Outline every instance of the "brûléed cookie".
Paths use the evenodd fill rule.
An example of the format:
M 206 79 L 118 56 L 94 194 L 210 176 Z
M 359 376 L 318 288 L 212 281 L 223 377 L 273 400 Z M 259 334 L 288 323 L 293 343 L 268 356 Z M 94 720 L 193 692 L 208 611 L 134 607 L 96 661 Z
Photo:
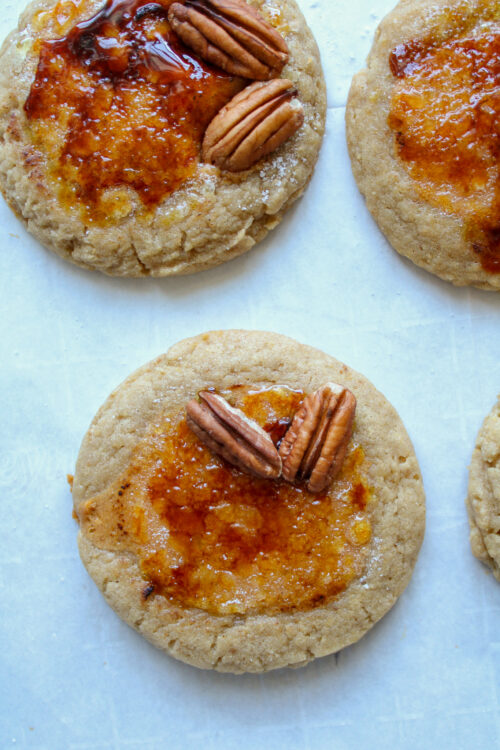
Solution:
M 469 516 L 470 534 L 470 541 L 473 554 L 492 569 L 494 575 L 500 582 L 500 396 L 499 399 L 485 420 L 478 435 L 470 467 L 468 493 L 466 504 Z
M 341 649 L 362 637 L 393 605 L 410 580 L 424 532 L 425 500 L 418 464 L 410 440 L 393 406 L 362 376 L 323 352 L 273 333 L 228 330 L 203 334 L 176 344 L 166 353 L 137 371 L 112 393 L 95 417 L 82 444 L 73 481 L 74 510 L 79 521 L 79 550 L 85 566 L 108 602 L 122 618 L 155 645 L 176 658 L 199 667 L 232 672 L 259 672 L 286 666 L 298 666 Z M 214 413 L 222 407 L 226 414 L 226 460 L 216 450 L 223 422 Z M 258 446 L 258 433 L 266 439 L 277 462 Z M 314 430 L 310 418 L 319 403 Z M 321 432 L 325 417 L 330 420 L 327 432 Z M 240 419 L 235 438 L 234 418 Z M 249 448 L 255 467 L 247 458 Z
M 472 285 L 489 290 L 500 290 L 500 196 L 498 66 L 500 50 L 500 4 L 495 0 L 402 0 L 380 24 L 365 68 L 354 77 L 349 96 L 346 117 L 347 139 L 354 175 L 370 211 L 389 241 L 397 251 L 428 271 L 456 285 Z
M 324 130 L 326 103 L 325 89 L 318 48 L 294 0 L 195 0 L 191 2 L 132 0 L 36 0 L 24 11 L 17 30 L 8 35 L 0 53 L 0 189 L 11 208 L 40 242 L 67 260 L 86 268 L 123 276 L 161 276 L 196 272 L 227 261 L 249 250 L 281 221 L 287 208 L 302 194 L 314 170 Z M 252 84 L 251 97 L 236 102 L 229 115 L 224 108 Z M 210 36 L 214 28 L 234 56 L 225 53 Z M 267 79 L 289 81 L 283 86 L 270 85 Z M 193 13 L 202 31 L 197 31 L 189 19 Z

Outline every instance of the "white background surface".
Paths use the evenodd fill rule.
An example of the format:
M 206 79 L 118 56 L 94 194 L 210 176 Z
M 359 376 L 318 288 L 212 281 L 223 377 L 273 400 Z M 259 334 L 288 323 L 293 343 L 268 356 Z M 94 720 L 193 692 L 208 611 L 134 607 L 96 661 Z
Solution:
M 272 750 L 364 750 L 382 748 L 489 750 L 500 747 L 500 586 L 470 554 L 465 506 L 468 464 L 479 426 L 500 391 L 500 295 L 468 289 L 456 289 L 421 271 L 392 251 L 370 218 L 352 178 L 344 139 L 344 107 L 351 75 L 363 65 L 376 24 L 392 5 L 392 0 L 301 0 L 300 4 L 319 42 L 329 90 L 328 127 L 317 170 L 307 193 L 273 234 L 254 251 L 220 268 L 191 277 L 163 280 L 115 280 L 77 269 L 44 250 L 24 230 L 5 205 L 0 202 L 1 374 L 0 484 L 2 505 L 0 747 L 36 750 L 167 750 L 264 748 Z M 185 336 L 223 327 L 261 328 L 282 332 L 330 353 L 367 375 L 398 409 L 414 442 L 424 476 L 428 505 L 427 533 L 412 582 L 394 609 L 357 645 L 299 670 L 238 677 L 201 672 L 162 655 L 115 617 L 78 559 L 66 472 L 72 472 L 81 440 L 93 415 L 110 391 L 129 373 Z M 25 0 L 3 0 L 0 27 L 1 36 L 13 27 Z

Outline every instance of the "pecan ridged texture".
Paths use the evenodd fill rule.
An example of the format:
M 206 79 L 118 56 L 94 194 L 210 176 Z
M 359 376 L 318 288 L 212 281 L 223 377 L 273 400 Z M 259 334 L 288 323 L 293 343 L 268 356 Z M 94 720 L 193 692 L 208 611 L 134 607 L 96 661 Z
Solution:
M 202 145 L 202 157 L 205 162 L 213 164 L 228 171 L 237 172 L 248 169 L 265 156 L 274 151 L 296 132 L 305 119 L 301 103 L 295 98 L 297 93 L 292 82 L 286 79 L 274 79 L 267 82 L 257 82 L 248 86 L 231 100 L 215 117 L 207 128 Z
M 221 395 L 208 391 L 201 391 L 198 399 L 193 399 L 186 405 L 187 421 L 190 428 L 207 447 L 233 465 L 246 472 L 261 478 L 276 479 L 281 475 L 282 462 L 277 450 L 269 435 L 262 429 L 258 423 L 248 417 L 239 409 L 232 407 Z
M 187 46 L 194 50 L 202 59 L 231 74 L 254 80 L 267 80 L 278 76 L 288 59 L 288 47 L 282 36 L 268 24 L 258 11 L 243 0 L 184 0 L 180 2 L 175 2 L 169 7 L 168 18 L 173 30 Z
M 284 479 L 290 482 L 305 480 L 309 491 L 313 493 L 323 492 L 337 475 L 341 468 L 345 458 L 349 442 L 351 438 L 356 407 L 356 399 L 349 389 L 333 383 L 328 383 L 306 397 L 295 415 L 291 425 L 281 443 L 279 451 L 283 464 L 282 474 Z

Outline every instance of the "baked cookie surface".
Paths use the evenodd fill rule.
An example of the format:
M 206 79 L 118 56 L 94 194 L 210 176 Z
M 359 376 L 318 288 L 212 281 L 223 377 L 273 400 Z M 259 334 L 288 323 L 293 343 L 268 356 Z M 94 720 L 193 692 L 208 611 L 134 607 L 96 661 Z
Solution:
M 224 105 L 252 80 L 238 78 L 204 62 L 174 35 L 166 17 L 173 0 L 150 3 L 140 0 L 38 0 L 27 7 L 16 30 L 5 40 L 0 55 L 0 188 L 10 206 L 38 240 L 61 256 L 83 267 L 121 276 L 161 276 L 198 272 L 246 252 L 280 222 L 287 208 L 303 193 L 314 168 L 323 136 L 326 107 L 324 80 L 317 46 L 294 0 L 250 0 L 249 4 L 282 36 L 288 46 L 289 60 L 278 76 L 290 80 L 304 111 L 302 127 L 275 151 L 244 171 L 232 172 L 201 161 L 201 143 L 205 128 Z
M 491 568 L 495 577 L 500 581 L 500 397 L 491 412 L 486 418 L 478 435 L 470 466 L 468 495 L 466 503 L 469 517 L 471 549 L 474 555 Z
M 285 666 L 301 665 L 358 641 L 391 607 L 409 582 L 423 536 L 425 514 L 423 489 L 414 449 L 398 416 L 386 399 L 362 376 L 326 354 L 277 334 L 243 331 L 223 331 L 204 334 L 175 344 L 167 353 L 134 373 L 111 395 L 96 416 L 82 444 L 73 483 L 74 508 L 80 523 L 79 550 L 86 568 L 114 610 L 158 648 L 195 666 L 233 672 L 259 672 Z M 251 477 L 212 453 L 186 426 L 185 406 L 202 391 L 214 389 L 266 429 L 276 443 L 281 439 L 304 396 L 333 381 L 352 391 L 358 401 L 354 429 L 342 470 L 325 491 L 311 495 L 301 483 Z
M 353 78 L 346 114 L 347 139 L 354 175 L 368 208 L 389 241 L 398 252 L 432 273 L 456 285 L 471 285 L 490 290 L 500 290 L 500 180 L 498 118 L 500 113 L 498 59 L 500 51 L 500 4 L 495 0 L 402 0 L 380 24 L 365 68 Z

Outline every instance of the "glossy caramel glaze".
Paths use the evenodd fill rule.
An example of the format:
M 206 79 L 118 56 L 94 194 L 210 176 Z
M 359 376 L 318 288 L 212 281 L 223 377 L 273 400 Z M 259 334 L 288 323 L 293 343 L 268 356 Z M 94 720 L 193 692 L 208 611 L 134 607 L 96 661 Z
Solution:
M 34 143 L 47 157 L 49 174 L 58 185 L 59 199 L 66 205 L 81 204 L 86 220 L 102 223 L 128 215 L 133 208 L 132 195 L 137 194 L 146 207 L 154 207 L 195 173 L 205 128 L 214 116 L 242 87 L 242 82 L 204 64 L 182 45 L 170 29 L 167 19 L 168 7 L 174 0 L 107 0 L 103 8 L 91 18 L 72 26 L 61 38 L 39 42 L 39 61 L 35 79 L 25 105 Z M 59 2 L 50 13 L 45 11 L 39 23 L 55 25 L 67 17 L 73 3 Z
M 390 55 L 390 68 L 396 79 L 388 124 L 395 133 L 397 149 L 410 174 L 417 182 L 420 194 L 433 205 L 463 217 L 465 221 L 467 240 L 478 255 L 484 268 L 491 273 L 500 273 L 500 26 L 490 23 L 484 25 L 480 33 L 438 44 L 413 41 L 398 46 Z
M 272 613 L 307 609 L 329 601 L 364 571 L 371 534 L 368 506 L 372 495 L 363 474 L 365 460 L 362 447 L 352 442 L 341 473 L 327 495 L 312 495 L 302 486 L 278 481 L 257 479 L 238 471 L 210 452 L 187 427 L 183 414 L 156 423 L 139 445 L 124 476 L 104 492 L 82 503 L 77 511 L 83 532 L 92 543 L 102 549 L 136 554 L 145 581 L 143 595 L 159 594 L 184 607 L 195 607 L 214 614 Z M 221 394 L 261 424 L 278 443 L 305 394 L 279 386 L 266 389 L 235 388 Z

